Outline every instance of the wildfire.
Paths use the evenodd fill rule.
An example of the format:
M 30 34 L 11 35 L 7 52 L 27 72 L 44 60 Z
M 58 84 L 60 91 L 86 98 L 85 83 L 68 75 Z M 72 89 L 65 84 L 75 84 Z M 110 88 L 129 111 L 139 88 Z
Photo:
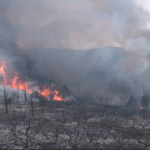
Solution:
M 14 89 L 18 89 L 24 91 L 25 91 L 30 94 L 32 94 L 32 89 L 30 89 L 27 82 L 24 82 L 20 81 L 19 77 L 17 73 L 15 73 L 15 75 L 13 79 L 11 87 Z
M 58 91 L 54 90 L 54 95 L 53 99 L 57 101 L 65 101 L 67 100 L 63 99 L 61 95 L 59 95 Z
M 5 84 L 6 86 L 7 80 L 5 69 L 6 68 L 5 61 L 1 61 L 2 64 L 0 68 L 0 74 L 2 74 L 3 80 L 3 84 Z
M 141 105 L 140 108 L 140 110 L 143 110 L 144 109 Z
M 46 86 L 43 86 L 43 90 L 41 92 L 39 89 L 38 93 L 44 97 L 49 98 L 50 92 L 50 88 L 46 88 Z
M 1 65 L 2 64 L 0 68 L 0 74 L 3 78 L 3 82 L 1 83 L 0 84 L 5 85 L 14 89 L 25 91 L 29 94 L 32 94 L 33 92 L 33 91 L 29 86 L 27 82 L 25 82 L 21 81 L 18 75 L 19 74 L 15 72 L 14 76 L 12 80 L 12 83 L 9 83 L 7 77 L 5 70 L 6 69 L 6 65 L 5 61 L 1 61 Z M 48 101 L 51 93 L 53 94 L 53 100 L 58 101 L 66 101 L 60 94 L 59 96 L 59 92 L 56 90 L 53 91 L 55 92 L 51 92 L 50 88 L 48 88 L 45 86 L 44 85 L 42 90 L 38 90 L 38 93 L 42 96 L 48 99 Z
M 56 90 L 55 90 L 52 92 L 48 86 L 48 88 L 45 86 L 44 85 L 42 91 L 38 90 L 38 93 L 49 100 L 50 99 L 50 95 L 52 95 L 54 101 L 66 101 L 60 94 L 59 96 L 59 92 Z

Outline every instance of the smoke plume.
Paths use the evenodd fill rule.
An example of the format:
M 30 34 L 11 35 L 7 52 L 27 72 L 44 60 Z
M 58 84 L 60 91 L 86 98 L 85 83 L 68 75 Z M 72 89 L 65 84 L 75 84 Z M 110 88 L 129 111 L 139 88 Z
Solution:
M 149 50 L 150 46 L 150 32 L 147 26 L 149 19 L 148 14 L 140 7 L 136 5 L 134 1 L 130 0 L 116 0 L 114 4 L 114 0 L 71 0 L 53 0 L 49 1 L 45 0 L 25 0 L 6 0 L 0 2 L 0 53 L 1 51 L 0 59 L 7 61 L 8 70 L 15 69 L 18 73 L 22 80 L 32 81 L 41 85 L 53 83 L 57 85 L 68 85 L 74 95 L 92 95 L 96 97 L 100 97 L 100 95 L 105 95 L 110 96 L 114 95 L 122 98 L 126 98 L 131 95 L 141 95 L 143 86 L 148 90 L 150 89 L 149 80 L 150 58 L 150 54 Z

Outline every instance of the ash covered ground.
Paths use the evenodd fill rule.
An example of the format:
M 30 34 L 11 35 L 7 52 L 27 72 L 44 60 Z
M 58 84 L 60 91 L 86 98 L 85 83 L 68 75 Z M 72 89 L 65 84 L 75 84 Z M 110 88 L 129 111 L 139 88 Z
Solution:
M 146 149 L 150 147 L 150 115 L 148 112 L 147 115 L 144 119 L 143 110 L 138 109 L 134 109 L 127 105 L 125 106 L 120 106 L 99 104 L 78 102 L 58 102 L 43 100 L 38 102 L 29 101 L 25 104 L 26 103 L 8 103 L 8 114 L 6 111 L 5 103 L 0 103 L 0 148 L 23 149 L 32 149 L 30 148 L 39 149 L 78 149 L 76 148 L 85 149 L 121 149 L 123 148 L 128 149 L 132 148 L 137 149 Z

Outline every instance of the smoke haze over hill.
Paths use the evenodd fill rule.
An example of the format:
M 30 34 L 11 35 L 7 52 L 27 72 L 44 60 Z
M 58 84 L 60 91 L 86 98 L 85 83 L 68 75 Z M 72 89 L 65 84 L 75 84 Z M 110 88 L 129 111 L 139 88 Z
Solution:
M 123 97 L 127 97 L 131 95 L 141 95 L 144 86 L 148 91 L 150 88 L 149 80 L 150 78 L 149 74 L 150 38 L 150 31 L 146 27 L 149 21 L 148 14 L 140 7 L 130 0 L 116 0 L 116 3 L 112 0 L 71 0 L 73 1 L 65 0 L 50 0 L 25 0 L 6 0 L 0 2 L 0 53 L 1 51 L 0 60 L 6 60 L 8 66 L 7 70 L 13 69 L 17 71 L 23 80 L 37 81 L 40 84 L 49 84 L 52 82 L 59 85 L 67 85 L 70 87 L 76 87 L 76 89 L 82 93 L 87 93 L 95 95 L 115 95 Z

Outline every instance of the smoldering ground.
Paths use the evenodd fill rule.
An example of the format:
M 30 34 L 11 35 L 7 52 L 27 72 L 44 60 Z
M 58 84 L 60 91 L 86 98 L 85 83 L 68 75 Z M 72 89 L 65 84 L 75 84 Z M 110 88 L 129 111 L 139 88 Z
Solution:
M 59 85 L 68 85 L 72 90 L 72 92 L 77 93 L 96 96 L 103 95 L 114 95 L 123 97 L 127 97 L 131 95 L 141 95 L 143 87 L 149 90 L 149 31 L 146 27 L 149 20 L 148 15 L 142 8 L 138 6 L 132 1 L 119 0 L 115 3 L 111 0 L 101 0 L 77 1 L 59 0 L 55 1 L 39 0 L 25 0 L 6 0 L 0 2 L 1 9 L 0 20 L 0 39 L 1 59 L 6 60 L 8 66 L 7 70 L 12 69 L 16 70 L 22 80 L 36 81 L 40 84 L 45 84 L 49 85 L 52 82 Z

